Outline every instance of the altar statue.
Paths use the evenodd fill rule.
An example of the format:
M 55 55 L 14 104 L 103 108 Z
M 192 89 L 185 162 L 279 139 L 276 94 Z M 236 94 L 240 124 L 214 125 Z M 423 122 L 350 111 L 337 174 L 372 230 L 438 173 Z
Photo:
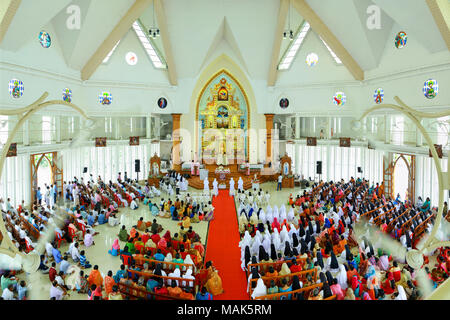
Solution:
M 235 183 L 233 178 L 232 176 L 229 182 L 229 194 L 230 196 L 234 196 L 235 194 L 235 189 L 234 187 Z
M 192 177 L 195 173 L 195 165 L 194 160 L 192 160 L 191 165 L 191 175 Z

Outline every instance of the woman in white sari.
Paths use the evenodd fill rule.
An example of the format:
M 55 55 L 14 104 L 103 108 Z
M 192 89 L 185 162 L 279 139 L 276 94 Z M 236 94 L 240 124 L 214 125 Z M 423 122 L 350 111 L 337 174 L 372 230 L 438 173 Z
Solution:
M 291 207 L 287 215 L 287 221 L 290 223 L 294 221 L 295 220 L 295 216 L 294 209 Z
M 347 270 L 346 272 L 345 267 L 342 263 L 339 267 L 340 270 L 336 277 L 338 282 L 338 283 L 344 292 L 348 287 L 348 285 Z
M 80 270 L 82 270 L 76 265 L 70 265 L 66 273 L 65 283 L 68 287 L 71 290 L 75 288 L 76 288 L 76 284 L 79 279 Z
M 265 212 L 263 209 L 261 209 L 259 215 L 259 220 L 264 224 L 268 223 L 267 222 L 267 220 Z
M 164 260 L 164 262 L 172 262 L 173 258 L 171 253 L 169 252 L 168 252 Z M 163 269 L 172 269 L 173 267 L 173 265 L 163 264 Z
M 281 232 L 280 233 L 280 237 L 281 243 L 284 243 L 285 241 L 289 241 L 289 237 L 286 225 L 284 225 Z
M 259 247 L 261 244 L 261 242 L 259 238 L 257 237 L 255 238 L 254 238 L 251 248 L 251 254 L 252 256 L 255 255 L 257 256 L 259 252 Z
M 407 300 L 407 296 L 405 291 L 402 285 L 398 285 L 397 287 L 398 293 L 397 298 L 396 296 L 395 300 Z
M 263 243 L 262 241 L 262 245 L 267 253 L 271 252 L 270 251 L 270 247 L 271 243 L 270 235 L 267 233 L 265 233 Z
M 266 295 L 267 295 L 267 287 L 266 287 L 262 278 L 260 278 L 257 280 L 257 284 L 251 295 L 252 299 L 256 299 L 254 298 L 259 297 Z
M 195 271 L 195 265 L 192 259 L 190 254 L 187 254 L 183 262 L 185 264 L 192 265 L 192 269 L 193 267 Z M 182 270 L 183 272 L 186 271 L 187 266 L 183 266 Z M 187 268 L 191 269 L 191 267 L 189 267 Z
M 281 221 L 280 220 L 280 216 L 278 207 L 275 204 L 273 211 L 273 218 L 277 218 L 277 220 L 281 223 L 283 222 Z
M 181 278 L 181 272 L 179 268 L 175 268 L 173 272 L 168 274 L 168 277 Z M 172 280 L 168 279 L 167 281 L 167 285 L 170 286 L 171 286 Z M 179 286 L 179 281 L 177 280 L 173 280 L 175 281 L 177 286 Z
M 182 276 L 182 278 L 191 280 L 195 280 L 195 278 L 192 274 L 193 272 L 191 268 L 189 268 L 186 272 L 186 274 Z M 182 286 L 188 286 L 192 288 L 193 286 L 194 288 L 194 281 L 182 281 Z

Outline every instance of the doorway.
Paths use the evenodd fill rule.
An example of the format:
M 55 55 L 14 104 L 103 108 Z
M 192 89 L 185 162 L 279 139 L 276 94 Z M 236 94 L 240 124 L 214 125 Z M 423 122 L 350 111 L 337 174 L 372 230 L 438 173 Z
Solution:
M 35 192 L 39 186 L 42 196 L 42 201 L 45 202 L 45 196 L 46 186 L 50 186 L 56 183 L 58 195 L 61 194 L 62 189 L 63 185 L 63 176 L 61 168 L 58 167 L 57 162 L 57 152 L 46 152 L 48 153 L 32 154 L 30 157 L 31 181 L 31 191 L 32 201 L 36 200 Z
M 402 201 L 411 200 L 414 204 L 415 194 L 415 155 L 395 154 L 393 163 L 392 168 L 393 186 L 392 191 L 392 197 L 395 199 L 399 193 L 400 199 Z

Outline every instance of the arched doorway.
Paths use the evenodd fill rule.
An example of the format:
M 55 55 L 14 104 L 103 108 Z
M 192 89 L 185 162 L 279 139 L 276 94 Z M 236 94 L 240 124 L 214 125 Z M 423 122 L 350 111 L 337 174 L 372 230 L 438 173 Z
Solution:
M 31 184 L 31 196 L 32 201 L 36 200 L 35 197 L 35 193 L 38 187 L 40 188 L 43 197 L 43 201 L 45 201 L 44 194 L 45 196 L 45 185 L 49 186 L 56 183 L 58 195 L 62 192 L 63 182 L 63 174 L 62 169 L 58 167 L 57 162 L 57 152 L 46 152 L 48 153 L 33 154 L 30 156 Z
M 411 155 L 399 154 L 395 154 L 394 156 L 392 168 L 392 182 L 393 180 L 392 189 L 392 197 L 396 198 L 399 193 L 401 201 L 409 200 L 414 203 L 415 195 L 415 156 Z

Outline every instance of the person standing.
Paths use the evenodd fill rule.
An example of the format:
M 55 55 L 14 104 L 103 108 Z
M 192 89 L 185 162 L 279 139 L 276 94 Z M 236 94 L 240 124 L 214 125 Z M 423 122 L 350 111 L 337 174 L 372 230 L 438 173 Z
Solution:
M 229 182 L 229 194 L 230 196 L 234 196 L 235 194 L 234 184 L 235 184 L 233 177 L 232 176 Z
M 277 192 L 279 190 L 282 190 L 282 178 L 283 180 L 281 173 L 278 178 L 277 188 Z
M 42 194 L 40 190 L 40 188 L 39 186 L 36 192 L 36 198 L 39 204 L 40 205 L 41 205 L 42 199 Z

